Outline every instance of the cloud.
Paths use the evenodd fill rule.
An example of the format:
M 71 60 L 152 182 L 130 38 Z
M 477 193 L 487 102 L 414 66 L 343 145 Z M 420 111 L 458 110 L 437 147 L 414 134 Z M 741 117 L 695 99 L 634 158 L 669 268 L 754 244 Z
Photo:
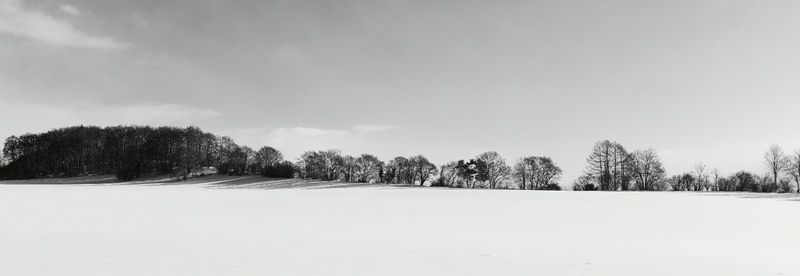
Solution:
M 145 17 L 138 13 L 131 13 L 129 17 L 134 23 L 135 24 L 140 27 L 149 27 L 150 23 L 150 21 L 145 18 Z
M 371 133 L 401 129 L 401 127 L 394 125 L 358 125 L 350 128 L 338 129 L 326 129 L 302 126 L 273 128 L 260 127 L 220 130 L 215 132 L 222 135 L 228 135 L 241 144 L 256 147 L 267 145 L 279 148 L 288 158 L 293 158 L 308 150 L 340 149 L 349 154 L 358 154 L 373 141 L 375 137 L 369 137 Z
M 82 13 L 79 9 L 74 6 L 67 4 L 61 4 L 60 6 L 59 4 L 59 9 L 63 12 L 70 15 L 74 16 L 78 16 Z
M 358 125 L 352 128 L 355 132 L 364 133 L 382 132 L 386 131 L 397 130 L 402 129 L 402 127 L 395 125 Z
M 39 11 L 32 10 L 24 8 L 22 4 L 19 0 L 0 0 L 0 33 L 26 38 L 43 42 L 56 47 L 66 47 L 111 50 L 118 50 L 128 48 L 129 44 L 117 41 L 109 37 L 95 36 L 87 34 L 79 30 L 69 22 L 54 17 Z M 68 13 L 69 8 L 65 9 L 65 4 L 61 6 L 62 11 Z M 73 12 L 80 12 L 75 8 L 66 4 L 66 6 L 74 9 Z
M 349 134 L 347 130 L 331 130 L 314 128 L 306 127 L 293 127 L 291 128 L 278 128 L 271 132 L 271 135 L 276 136 L 298 136 L 303 137 L 320 136 L 343 135 Z
M 93 107 L 88 111 L 84 112 L 84 115 L 93 116 L 100 116 L 103 114 L 108 114 L 117 121 L 145 124 L 151 124 L 156 123 L 160 124 L 171 123 L 182 123 L 199 121 L 219 116 L 222 113 L 209 109 L 200 109 L 178 104 L 146 102 L 134 105 L 105 107 L 97 106 Z

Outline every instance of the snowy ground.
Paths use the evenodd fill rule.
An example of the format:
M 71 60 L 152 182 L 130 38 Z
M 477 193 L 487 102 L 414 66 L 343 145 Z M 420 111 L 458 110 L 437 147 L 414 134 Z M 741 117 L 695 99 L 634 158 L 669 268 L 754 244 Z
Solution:
M 180 185 L 139 184 L 133 185 L 0 185 L 0 274 L 7 275 L 800 275 L 800 202 L 792 198 L 765 198 L 760 195 L 669 193 L 533 192 L 468 190 L 348 185 L 298 185 L 277 181 L 213 177 Z M 276 184 L 282 189 L 266 189 Z

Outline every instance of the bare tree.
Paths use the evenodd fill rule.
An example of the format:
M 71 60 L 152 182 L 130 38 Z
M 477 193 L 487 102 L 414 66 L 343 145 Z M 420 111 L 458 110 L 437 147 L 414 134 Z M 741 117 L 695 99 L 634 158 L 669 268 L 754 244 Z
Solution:
M 792 179 L 795 181 L 796 189 L 797 187 L 797 192 L 800 193 L 800 151 L 795 151 L 792 156 L 788 158 L 789 162 L 788 163 L 787 170 Z
M 609 190 L 613 191 L 620 190 L 628 190 L 631 177 L 629 173 L 631 166 L 631 156 L 627 152 L 623 146 L 615 142 L 604 140 L 596 143 L 590 155 L 587 159 L 587 167 L 586 174 L 595 178 L 601 190 Z
M 513 177 L 516 181 L 519 189 L 545 189 L 550 188 L 551 185 L 556 185 L 562 173 L 562 169 L 554 163 L 551 158 L 544 156 L 530 156 L 522 158 L 514 165 L 513 172 Z
M 363 154 L 355 159 L 355 177 L 356 181 L 363 183 L 371 183 L 380 181 L 380 171 L 383 167 L 383 163 L 376 156 L 369 154 Z
M 526 158 L 520 158 L 514 165 L 512 175 L 515 181 L 518 185 L 518 189 L 523 190 L 528 189 L 529 184 L 531 180 L 530 173 L 529 165 L 526 161 Z
M 704 189 L 706 185 L 707 181 L 707 177 L 705 173 L 706 167 L 702 162 L 697 162 L 699 163 L 696 163 L 694 168 L 694 172 L 696 176 L 695 182 L 693 187 L 692 190 L 696 191 L 700 191 Z
M 440 166 L 440 175 L 439 180 L 443 186 L 451 187 L 455 187 L 458 176 L 458 171 L 457 169 L 458 163 L 454 161 Z
M 777 145 L 771 145 L 764 155 L 764 160 L 766 165 L 769 170 L 773 179 L 773 184 L 778 185 L 778 179 L 781 172 L 787 168 L 787 158 L 783 150 Z
M 350 182 L 354 181 L 357 168 L 356 162 L 356 158 L 347 154 L 346 156 L 341 156 L 339 160 L 340 160 L 338 168 L 339 173 L 341 180 L 346 182 Z
M 715 167 L 712 171 L 711 176 L 712 174 L 713 179 L 712 190 L 717 191 L 721 190 L 720 189 L 719 181 L 720 179 L 720 173 L 718 169 L 718 168 Z
M 656 190 L 659 188 L 655 185 L 665 179 L 665 171 L 661 162 L 655 150 L 651 148 L 647 150 L 637 150 L 632 153 L 632 170 L 634 174 L 636 185 L 638 190 L 649 191 Z
M 535 166 L 537 169 L 532 175 L 533 184 L 536 186 L 536 189 L 550 189 L 550 185 L 556 185 L 562 173 L 562 169 L 554 163 L 551 158 L 543 156 L 538 157 L 532 157 L 529 162 L 535 162 Z
M 252 166 L 256 173 L 262 173 L 265 168 L 276 165 L 284 160 L 281 152 L 271 147 L 266 146 L 261 148 L 253 154 Z M 247 150 L 246 148 L 245 152 L 252 152 L 252 150 Z
M 478 171 L 479 179 L 484 180 L 487 188 L 493 189 L 498 188 L 499 184 L 503 184 L 510 176 L 511 169 L 506 165 L 505 160 L 496 152 L 491 151 L 480 154 L 476 158 L 479 162 Z
M 411 171 L 413 172 L 414 178 L 418 178 L 420 180 L 419 185 L 423 186 L 427 180 L 431 175 L 435 175 L 438 171 L 436 166 L 428 160 L 428 159 L 421 155 L 417 155 L 409 158 L 409 162 L 411 166 Z M 412 184 L 414 181 L 412 178 Z

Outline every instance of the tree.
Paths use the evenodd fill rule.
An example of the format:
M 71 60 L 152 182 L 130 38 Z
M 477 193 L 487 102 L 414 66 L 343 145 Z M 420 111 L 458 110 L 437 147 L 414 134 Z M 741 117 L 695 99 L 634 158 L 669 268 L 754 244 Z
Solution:
M 635 178 L 636 188 L 642 191 L 649 191 L 658 190 L 657 183 L 664 181 L 665 175 L 665 171 L 661 162 L 655 150 L 651 148 L 647 150 L 639 150 L 635 151 L 631 154 L 632 170 Z
M 573 186 L 573 190 L 576 191 L 593 191 L 597 190 L 597 185 L 593 182 L 597 179 L 585 174 L 580 176 L 574 181 Z
M 554 163 L 550 157 L 541 156 L 534 159 L 538 161 L 538 171 L 533 174 L 533 180 L 536 185 L 538 189 L 544 189 L 553 190 L 560 185 L 558 185 L 558 181 L 562 174 L 562 169 Z M 560 187 L 557 189 L 560 190 Z
M 699 163 L 696 163 L 694 168 L 694 172 L 696 175 L 696 183 L 694 183 L 692 190 L 695 191 L 700 191 L 706 189 L 707 177 L 705 173 L 706 167 L 702 162 L 697 162 Z
M 356 178 L 355 174 L 356 174 L 357 167 L 356 158 L 350 155 L 346 155 L 341 157 L 340 165 L 339 170 L 339 174 L 342 181 L 349 182 L 353 182 Z
M 423 186 L 425 182 L 429 179 L 431 175 L 435 175 L 438 171 L 436 166 L 428 160 L 428 159 L 421 155 L 419 155 L 408 158 L 411 170 L 415 178 L 419 179 L 419 185 Z M 412 177 L 412 184 L 414 181 Z
M 4 178 L 24 178 L 58 176 L 75 176 L 91 174 L 116 174 L 120 180 L 127 180 L 151 173 L 167 174 L 171 173 L 177 176 L 186 176 L 203 167 L 230 167 L 229 154 L 238 146 L 229 138 L 225 139 L 203 131 L 196 127 L 178 128 L 173 127 L 119 126 L 102 128 L 93 126 L 76 126 L 56 129 L 41 133 L 9 137 L 4 147 L 4 153 L 9 159 L 9 168 L 3 170 Z M 226 143 L 225 152 L 219 146 L 221 141 Z M 222 172 L 227 172 L 227 168 L 223 168 Z
M 268 146 L 264 146 L 257 151 L 254 155 L 253 165 L 256 169 L 256 173 L 263 173 L 263 171 L 269 167 L 273 167 L 284 161 L 283 160 L 283 156 L 280 151 L 274 148 Z
M 369 154 L 363 154 L 355 160 L 355 174 L 357 182 L 366 183 L 371 183 L 380 181 L 380 172 L 384 164 L 376 156 Z
M 713 182 L 711 188 L 712 191 L 720 191 L 720 173 L 717 167 L 712 170 L 711 177 L 713 178 Z
M 526 158 L 521 158 L 513 165 L 512 176 L 518 185 L 518 189 L 523 190 L 528 189 L 531 179 L 530 172 L 531 171 L 529 163 L 526 160 Z
M 777 186 L 780 173 L 784 171 L 787 167 L 787 158 L 785 154 L 781 148 L 777 145 L 771 145 L 764 155 L 764 160 L 767 167 L 772 175 L 773 179 L 773 184 Z
M 623 146 L 615 142 L 604 140 L 596 143 L 590 155 L 587 159 L 587 165 L 586 174 L 595 178 L 601 190 L 609 190 L 613 191 L 620 190 L 628 190 L 630 182 L 632 178 L 630 174 L 631 166 L 631 156 L 627 152 Z
M 464 160 L 459 160 L 456 166 L 457 174 L 459 181 L 463 187 L 468 188 L 474 188 L 475 183 L 478 172 L 477 167 L 477 163 L 474 159 L 467 162 Z
M 283 161 L 276 164 L 271 165 L 266 167 L 262 173 L 263 176 L 281 178 L 293 178 L 295 175 L 296 169 L 295 165 L 288 161 Z
M 739 171 L 732 176 L 732 180 L 734 181 L 735 185 L 735 191 L 741 191 L 758 192 L 758 185 L 755 177 L 752 173 L 745 171 Z
M 478 163 L 477 164 L 478 175 L 477 176 L 478 180 L 484 182 L 484 186 L 490 189 L 496 189 L 507 180 L 509 179 L 511 169 L 506 165 L 505 160 L 496 152 L 490 151 L 478 155 L 475 159 Z
M 800 151 L 795 151 L 791 157 L 792 158 L 786 159 L 789 160 L 787 168 L 787 171 L 791 177 L 795 182 L 796 187 L 797 189 L 797 193 L 800 193 Z
M 303 178 L 319 179 L 325 181 L 331 181 L 339 179 L 343 175 L 343 170 L 346 170 L 346 161 L 344 157 L 342 157 L 340 151 L 335 149 L 331 149 L 326 151 L 308 151 L 302 154 L 295 166 L 298 170 L 298 175 Z
M 681 190 L 692 190 L 692 184 L 693 186 L 696 180 L 696 177 L 690 173 L 685 173 L 681 176 L 680 181 L 681 185 L 680 185 L 683 189 Z
M 521 158 L 514 166 L 512 175 L 517 182 L 518 189 L 538 189 L 554 189 L 555 186 L 559 186 L 557 182 L 562 174 L 562 170 L 553 162 L 551 158 L 544 156 L 530 156 Z
M 438 180 L 441 186 L 453 187 L 457 187 L 458 172 L 457 168 L 458 162 L 454 161 L 440 166 L 440 174 Z
M 728 177 L 720 177 L 718 181 L 718 185 L 719 191 L 735 191 L 736 189 L 736 179 L 732 176 Z
M 388 162 L 384 173 L 385 177 L 384 183 L 399 183 L 412 184 L 416 175 L 408 158 L 400 156 L 398 156 Z

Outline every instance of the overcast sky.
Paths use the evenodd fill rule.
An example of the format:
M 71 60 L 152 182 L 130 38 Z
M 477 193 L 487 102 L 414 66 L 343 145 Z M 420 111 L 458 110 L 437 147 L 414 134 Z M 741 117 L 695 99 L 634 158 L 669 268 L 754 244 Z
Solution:
M 728 174 L 740 168 L 763 174 L 762 153 L 770 144 L 781 144 L 788 152 L 800 148 L 800 61 L 800 1 L 753 1 L 731 0 L 681 1 L 347 1 L 75 0 L 0 0 L 0 137 L 78 124 L 94 125 L 143 124 L 184 126 L 195 125 L 254 148 L 271 144 L 293 161 L 303 150 L 337 148 L 348 154 L 374 153 L 383 159 L 421 153 L 437 163 L 471 157 L 482 151 L 496 150 L 512 162 L 523 155 L 550 155 L 565 171 L 564 183 L 571 183 L 584 169 L 585 159 L 596 140 L 616 140 L 631 150 L 652 147 L 659 152 L 670 174 L 686 172 L 699 160 Z

